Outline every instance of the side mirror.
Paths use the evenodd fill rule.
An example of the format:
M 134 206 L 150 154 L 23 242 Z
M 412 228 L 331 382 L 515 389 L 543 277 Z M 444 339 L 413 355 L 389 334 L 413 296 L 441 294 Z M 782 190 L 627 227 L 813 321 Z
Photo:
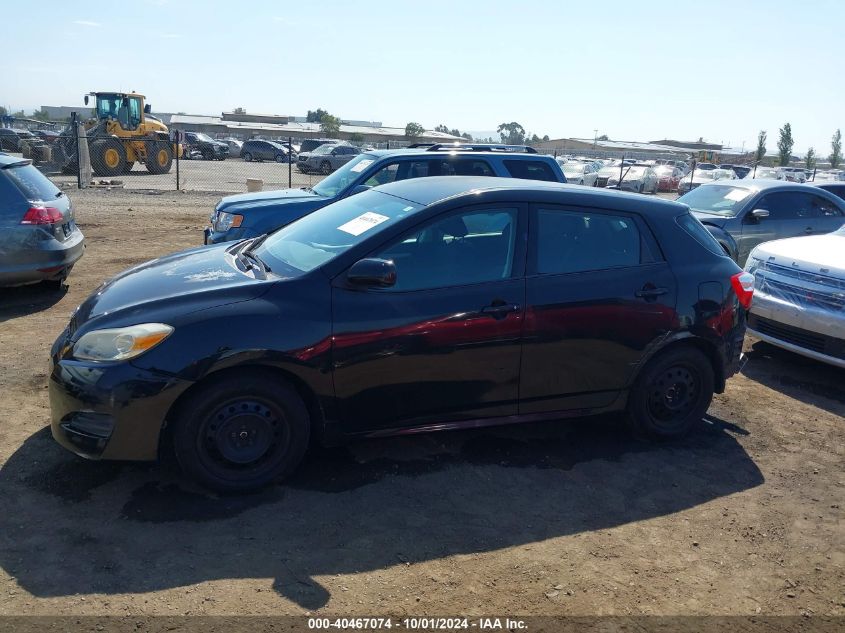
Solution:
M 144 111 L 146 114 L 150 114 L 151 112 L 151 105 L 148 103 L 146 103 L 144 107 Z
M 769 217 L 770 213 L 768 210 L 762 209 L 755 209 L 751 211 L 751 216 L 758 221 L 764 218 Z
M 89 97 L 90 96 L 86 95 L 84 97 L 84 104 L 87 106 L 89 103 Z
M 348 282 L 355 285 L 366 286 L 389 287 L 395 285 L 396 281 L 396 268 L 393 261 L 376 258 L 366 258 L 354 263 L 347 273 L 347 278 Z
M 350 192 L 349 195 L 355 195 L 371 189 L 373 187 L 363 184 L 358 184 L 360 185 L 356 185 Z

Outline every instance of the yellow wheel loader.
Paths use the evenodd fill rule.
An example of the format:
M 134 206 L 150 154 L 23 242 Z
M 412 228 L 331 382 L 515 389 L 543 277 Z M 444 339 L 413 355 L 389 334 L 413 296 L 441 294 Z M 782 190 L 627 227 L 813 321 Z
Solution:
M 84 100 L 88 106 L 90 96 L 95 98 L 94 117 L 84 123 L 92 169 L 96 176 L 116 176 L 130 171 L 136 162 L 144 164 L 148 172 L 155 174 L 164 174 L 170 172 L 174 156 L 181 156 L 182 146 L 171 141 L 167 126 L 150 113 L 150 105 L 145 103 L 145 96 L 135 93 L 95 92 L 85 95 Z M 59 152 L 57 158 L 62 165 L 63 171 L 72 172 L 76 170 L 76 151 L 73 131 L 69 129 L 63 135 L 62 142 L 57 142 Z

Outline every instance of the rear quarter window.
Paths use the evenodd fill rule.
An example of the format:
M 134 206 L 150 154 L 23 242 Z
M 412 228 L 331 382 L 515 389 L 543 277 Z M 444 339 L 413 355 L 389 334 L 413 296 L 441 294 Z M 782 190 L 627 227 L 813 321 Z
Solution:
M 680 227 L 700 244 L 709 251 L 718 255 L 727 256 L 721 246 L 703 224 L 691 214 L 686 213 L 676 217 L 676 222 Z
M 58 188 L 37 169 L 30 164 L 25 165 L 9 167 L 2 171 L 23 194 L 29 201 L 46 201 L 53 200 L 59 196 L 61 192 Z
M 560 180 L 559 179 L 549 164 L 543 161 L 531 160 L 514 160 L 512 159 L 503 161 L 506 168 L 512 177 L 516 178 L 556 182 Z

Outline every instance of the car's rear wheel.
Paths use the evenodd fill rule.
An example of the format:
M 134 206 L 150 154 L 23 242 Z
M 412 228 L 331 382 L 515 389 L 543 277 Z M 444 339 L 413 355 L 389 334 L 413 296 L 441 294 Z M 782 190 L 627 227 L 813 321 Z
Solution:
M 276 154 L 275 157 L 275 161 L 278 163 L 282 163 L 287 162 L 287 158 L 285 155 L 281 154 Z
M 704 354 L 691 346 L 683 346 L 663 352 L 649 361 L 638 378 L 629 397 L 627 414 L 631 426 L 636 432 L 659 438 L 669 438 L 684 435 L 700 422 L 711 403 L 714 391 L 714 381 L 713 368 Z
M 251 162 L 253 158 L 252 157 L 251 153 L 247 152 L 243 152 L 241 158 L 246 162 Z
M 239 492 L 260 488 L 291 473 L 301 461 L 308 446 L 310 423 L 307 407 L 295 390 L 283 381 L 258 372 L 246 372 L 241 375 L 214 380 L 189 397 L 180 407 L 173 436 L 177 459 L 185 472 L 204 486 L 224 492 Z
M 327 161 L 323 161 L 320 165 L 320 170 L 322 174 L 327 175 L 331 173 L 331 164 Z

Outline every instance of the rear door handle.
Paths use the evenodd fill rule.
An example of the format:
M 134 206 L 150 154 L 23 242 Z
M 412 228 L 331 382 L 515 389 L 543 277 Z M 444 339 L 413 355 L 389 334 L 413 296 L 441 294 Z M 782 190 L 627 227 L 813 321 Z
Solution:
M 481 309 L 481 313 L 496 318 L 504 318 L 508 313 L 518 312 L 522 307 L 518 304 L 513 304 L 494 302 L 494 303 Z
M 644 288 L 635 292 L 635 296 L 639 298 L 646 298 L 644 299 L 654 298 L 668 293 L 670 289 L 661 287 L 649 287 L 651 288 L 644 287 Z

